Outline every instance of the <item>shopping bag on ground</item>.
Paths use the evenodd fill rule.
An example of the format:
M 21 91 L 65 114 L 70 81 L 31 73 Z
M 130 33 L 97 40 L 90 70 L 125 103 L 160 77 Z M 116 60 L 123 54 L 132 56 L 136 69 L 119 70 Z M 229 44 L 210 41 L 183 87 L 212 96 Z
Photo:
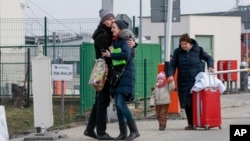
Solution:
M 109 123 L 118 121 L 117 113 L 114 103 L 111 101 L 109 106 L 107 108 L 107 122 L 109 122 Z

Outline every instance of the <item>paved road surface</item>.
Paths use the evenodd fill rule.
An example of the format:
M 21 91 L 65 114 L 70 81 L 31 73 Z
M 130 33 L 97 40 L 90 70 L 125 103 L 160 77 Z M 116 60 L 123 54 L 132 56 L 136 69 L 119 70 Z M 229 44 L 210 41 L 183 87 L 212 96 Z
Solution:
M 173 119 L 168 119 L 167 123 L 167 127 L 165 131 L 158 131 L 158 122 L 154 119 L 137 120 L 136 122 L 140 131 L 141 136 L 134 141 L 194 141 L 229 141 L 229 125 L 234 124 L 244 124 L 250 125 L 250 93 L 246 93 L 244 94 L 237 94 L 223 95 L 221 96 L 222 118 L 222 122 L 221 129 L 217 128 L 213 128 L 209 130 L 201 129 L 189 131 L 184 130 L 184 128 L 187 124 L 186 119 L 179 119 L 181 118 Z M 85 129 L 85 125 L 81 125 L 81 126 L 64 130 L 62 130 L 57 134 L 63 135 L 67 135 L 67 138 L 58 139 L 58 141 L 92 141 L 96 140 L 87 137 L 83 135 L 83 130 Z M 112 136 L 116 137 L 119 133 L 118 126 L 117 122 L 113 123 L 109 123 L 107 128 L 108 128 L 107 132 Z M 19 138 L 17 139 L 12 139 L 9 141 L 22 141 L 24 138 Z

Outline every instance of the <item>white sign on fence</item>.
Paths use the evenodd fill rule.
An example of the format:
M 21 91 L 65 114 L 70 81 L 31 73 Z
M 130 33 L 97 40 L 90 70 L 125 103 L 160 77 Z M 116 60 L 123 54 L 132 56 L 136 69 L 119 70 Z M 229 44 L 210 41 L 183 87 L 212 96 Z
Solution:
M 4 106 L 0 106 L 0 141 L 8 141 L 9 137 L 7 125 L 6 119 L 5 110 Z
M 60 80 L 69 81 L 73 79 L 73 65 L 67 64 L 52 64 L 52 80 Z

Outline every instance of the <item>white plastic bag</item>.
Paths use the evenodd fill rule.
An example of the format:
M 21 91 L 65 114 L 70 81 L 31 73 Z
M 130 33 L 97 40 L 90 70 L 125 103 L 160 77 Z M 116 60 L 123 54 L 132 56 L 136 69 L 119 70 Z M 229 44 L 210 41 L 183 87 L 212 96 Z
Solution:
M 117 116 L 117 112 L 115 106 L 114 108 L 114 103 L 112 102 L 110 102 L 110 104 L 107 108 L 107 122 L 114 122 L 118 120 Z

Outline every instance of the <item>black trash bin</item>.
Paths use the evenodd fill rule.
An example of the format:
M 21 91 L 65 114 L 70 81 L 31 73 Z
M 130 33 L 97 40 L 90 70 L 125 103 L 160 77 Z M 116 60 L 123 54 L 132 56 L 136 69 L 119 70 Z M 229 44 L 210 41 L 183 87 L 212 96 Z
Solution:
M 12 97 L 13 105 L 22 108 L 20 107 L 25 107 L 25 106 L 27 103 L 27 90 L 25 86 L 19 86 L 18 84 L 12 83 L 11 86 Z

